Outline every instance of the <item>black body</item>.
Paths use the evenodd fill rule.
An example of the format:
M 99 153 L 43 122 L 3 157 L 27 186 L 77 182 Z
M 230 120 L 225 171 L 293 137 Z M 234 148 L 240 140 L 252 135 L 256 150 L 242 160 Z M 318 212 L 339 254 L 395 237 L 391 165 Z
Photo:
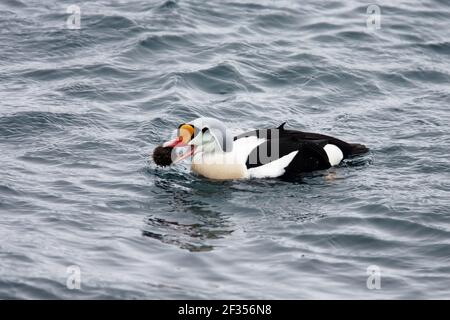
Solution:
M 354 156 L 366 153 L 369 149 L 361 144 L 348 143 L 333 137 L 327 135 L 284 129 L 285 122 L 276 129 L 262 129 L 249 132 L 236 136 L 234 140 L 254 135 L 258 137 L 267 139 L 267 141 L 256 148 L 249 154 L 246 163 L 248 169 L 260 166 L 268 163 L 268 157 L 273 156 L 271 149 L 273 145 L 278 146 L 278 152 L 277 157 L 280 158 L 294 151 L 299 151 L 290 164 L 286 167 L 284 176 L 292 176 L 311 171 L 327 169 L 331 167 L 327 154 L 324 149 L 324 145 L 332 144 L 338 147 L 342 152 L 345 159 Z

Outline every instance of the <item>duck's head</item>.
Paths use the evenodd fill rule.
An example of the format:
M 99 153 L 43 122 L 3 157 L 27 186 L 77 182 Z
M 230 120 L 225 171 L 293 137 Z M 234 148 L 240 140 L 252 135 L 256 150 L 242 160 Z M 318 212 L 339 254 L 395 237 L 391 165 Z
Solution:
M 197 154 L 201 153 L 205 154 L 222 152 L 222 153 L 232 151 L 233 145 L 233 137 L 222 122 L 213 118 L 201 117 L 190 122 L 179 125 L 177 131 L 177 137 L 164 143 L 162 147 L 169 147 L 173 148 L 190 146 L 189 150 L 176 158 L 173 162 L 175 163 L 184 159 L 193 154 Z

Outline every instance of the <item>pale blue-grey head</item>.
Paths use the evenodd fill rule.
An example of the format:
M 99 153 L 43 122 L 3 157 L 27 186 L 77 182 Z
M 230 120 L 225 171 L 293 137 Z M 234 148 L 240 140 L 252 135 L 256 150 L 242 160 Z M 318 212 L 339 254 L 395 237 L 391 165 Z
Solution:
M 218 146 L 222 152 L 231 152 L 233 148 L 233 137 L 231 133 L 224 124 L 220 121 L 216 119 L 207 117 L 201 117 L 187 123 L 188 124 L 193 126 L 195 131 L 194 135 L 194 139 L 200 134 L 204 134 L 208 131 L 214 139 Z

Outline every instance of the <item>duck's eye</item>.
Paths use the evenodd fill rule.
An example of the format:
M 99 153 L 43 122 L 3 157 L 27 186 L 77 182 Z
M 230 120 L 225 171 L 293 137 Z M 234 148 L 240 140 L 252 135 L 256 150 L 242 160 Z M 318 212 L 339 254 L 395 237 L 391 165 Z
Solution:
M 202 133 L 204 133 L 208 131 L 209 129 L 206 127 L 202 129 Z

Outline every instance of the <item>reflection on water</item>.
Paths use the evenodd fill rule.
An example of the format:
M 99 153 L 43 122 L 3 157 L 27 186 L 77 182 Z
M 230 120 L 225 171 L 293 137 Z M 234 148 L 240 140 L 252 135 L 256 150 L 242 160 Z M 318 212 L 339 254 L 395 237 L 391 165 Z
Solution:
M 171 168 L 160 174 L 160 178 L 155 181 L 155 185 L 161 193 L 157 194 L 164 198 L 168 207 L 165 213 L 165 217 L 153 215 L 149 215 L 146 219 L 144 228 L 142 234 L 168 244 L 172 244 L 184 249 L 191 251 L 211 251 L 214 247 L 211 240 L 223 238 L 232 233 L 233 229 L 228 217 L 221 212 L 221 202 L 226 200 L 230 195 L 229 188 L 224 188 L 224 184 L 230 183 L 213 182 L 194 177 L 189 174 L 178 174 L 174 177 Z M 167 214 L 171 215 L 167 219 Z
M 184 224 L 172 221 L 165 220 L 161 218 L 152 217 L 148 217 L 145 222 L 146 224 L 142 233 L 145 236 L 153 238 L 167 244 L 171 244 L 190 251 L 196 252 L 213 250 L 214 246 L 208 243 L 209 240 L 225 237 L 233 232 L 232 230 L 221 229 L 214 226 L 214 224 L 223 223 L 223 228 L 227 227 L 224 220 L 219 217 L 216 219 L 209 219 L 214 222 L 210 224 L 205 223 L 191 224 Z

